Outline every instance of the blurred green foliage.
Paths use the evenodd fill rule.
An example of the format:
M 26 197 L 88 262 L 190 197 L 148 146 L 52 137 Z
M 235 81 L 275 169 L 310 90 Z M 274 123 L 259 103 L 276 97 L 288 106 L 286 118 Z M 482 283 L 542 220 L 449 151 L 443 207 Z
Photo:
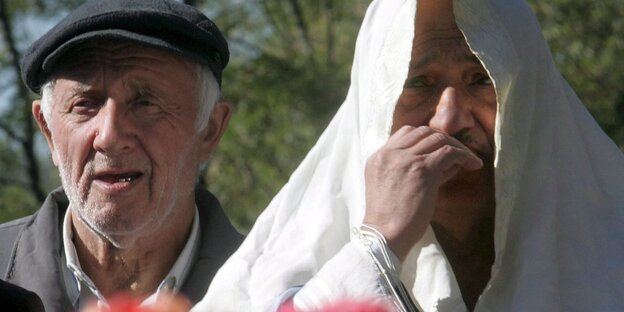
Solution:
M 532 0 L 530 2 L 540 22 L 545 37 L 549 43 L 554 58 L 563 75 L 605 131 L 624 150 L 624 57 L 624 1 L 619 0 L 599 1 L 564 0 L 539 1 Z
M 259 213 L 279 189 L 313 144 L 346 95 L 355 40 L 361 20 L 367 5 L 364 1 L 287 1 L 278 0 L 235 4 L 230 1 L 222 1 L 222 5 L 209 4 L 210 8 L 217 8 L 211 15 L 223 30 L 231 44 L 232 58 L 224 77 L 224 97 L 233 103 L 235 111 L 227 131 L 211 161 L 206 177 L 208 188 L 217 195 L 237 226 L 244 232 L 250 227 Z
M 11 220 L 33 213 L 38 209 L 40 204 L 32 195 L 29 190 L 14 185 L 10 185 L 2 188 L 0 188 L 0 222 L 3 222 Z
M 234 114 L 227 130 L 204 175 L 204 183 L 219 199 L 237 227 L 244 232 L 248 231 L 255 219 L 282 186 L 316 140 L 346 96 L 355 41 L 359 27 L 369 1 L 357 0 L 336 1 L 330 0 L 305 1 L 301 0 L 200 0 L 192 1 L 218 24 L 228 39 L 232 54 L 231 62 L 224 74 L 223 97 L 234 106 Z M 624 149 L 624 59 L 620 57 L 624 52 L 624 0 L 593 1 L 579 0 L 558 0 L 544 1 L 530 0 L 560 70 L 605 130 L 620 147 Z M 0 128 L 0 222 L 30 213 L 40 204 L 30 188 L 20 144 Z M 24 29 L 24 20 L 56 20 L 69 8 L 75 7 L 82 0 L 11 0 L 7 9 L 19 48 L 23 49 L 40 31 Z M 2 41 L 0 49 L 0 123 L 5 122 L 10 129 L 18 129 L 22 120 L 13 115 L 28 99 L 20 99 L 15 87 L 20 82 L 10 70 L 11 58 L 6 42 Z M 38 137 L 41 178 L 35 182 L 47 191 L 59 184 L 55 169 L 49 162 L 42 139 Z

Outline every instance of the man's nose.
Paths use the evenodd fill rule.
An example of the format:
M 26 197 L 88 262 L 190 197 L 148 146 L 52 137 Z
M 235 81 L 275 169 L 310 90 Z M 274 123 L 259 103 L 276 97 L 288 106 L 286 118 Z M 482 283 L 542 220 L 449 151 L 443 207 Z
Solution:
M 98 110 L 96 132 L 93 144 L 95 150 L 101 153 L 112 155 L 120 154 L 131 150 L 135 143 L 134 126 L 130 117 L 119 103 L 109 98 L 106 103 Z
M 451 135 L 454 135 L 464 129 L 471 129 L 474 125 L 474 119 L 469 96 L 465 91 L 452 87 L 447 87 L 442 92 L 438 101 L 434 115 L 429 122 L 429 126 L 434 129 L 444 132 Z

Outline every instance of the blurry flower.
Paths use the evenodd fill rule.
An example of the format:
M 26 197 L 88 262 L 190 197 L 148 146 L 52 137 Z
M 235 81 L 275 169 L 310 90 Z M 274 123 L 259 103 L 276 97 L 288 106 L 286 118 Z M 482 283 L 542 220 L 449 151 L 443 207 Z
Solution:
M 385 305 L 379 302 L 374 301 L 370 300 L 365 301 L 347 300 L 343 300 L 332 303 L 326 306 L 317 312 L 391 312 L 391 310 Z
M 330 304 L 319 310 L 315 310 L 314 312 L 391 312 L 394 311 L 386 305 L 380 302 L 371 300 L 365 300 L 367 301 L 359 300 L 342 300 L 334 302 Z M 291 299 L 282 305 L 277 312 L 295 312 L 295 309 Z
M 109 297 L 107 301 L 109 308 L 98 306 L 97 301 L 95 301 L 88 305 L 80 312 L 188 312 L 192 306 L 187 299 L 180 295 L 171 293 L 167 293 L 159 294 L 157 300 L 152 304 L 145 306 L 141 306 L 142 300 L 131 296 L 127 294 L 122 293 Z

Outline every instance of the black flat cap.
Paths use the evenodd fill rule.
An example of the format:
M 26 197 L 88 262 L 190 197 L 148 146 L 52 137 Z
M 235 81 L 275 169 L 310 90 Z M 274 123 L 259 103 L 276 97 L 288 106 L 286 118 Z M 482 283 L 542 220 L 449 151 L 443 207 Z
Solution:
M 206 65 L 211 69 L 217 80 L 221 85 L 221 74 L 229 60 L 229 50 L 225 39 L 215 24 L 196 8 L 175 1 L 163 0 L 91 0 L 74 10 L 54 27 L 30 46 L 22 59 L 22 77 L 27 86 L 36 94 L 40 91 L 42 84 L 46 82 L 55 64 L 65 52 L 85 42 L 96 39 L 126 40 L 142 45 L 164 50 L 179 56 L 189 58 Z

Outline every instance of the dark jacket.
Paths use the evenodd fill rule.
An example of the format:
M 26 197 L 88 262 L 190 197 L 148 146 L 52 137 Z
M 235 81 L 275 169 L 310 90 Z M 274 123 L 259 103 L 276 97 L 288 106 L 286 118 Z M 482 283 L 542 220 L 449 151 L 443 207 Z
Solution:
M 63 190 L 59 188 L 48 195 L 41 208 L 35 214 L 0 225 L 0 269 L 7 268 L 2 278 L 11 283 L 35 292 L 41 298 L 47 312 L 73 310 L 65 289 L 61 264 L 62 242 L 62 225 L 64 216 L 68 206 L 68 200 Z M 208 191 L 196 188 L 196 202 L 199 213 L 201 246 L 190 272 L 180 291 L 194 303 L 203 297 L 213 277 L 218 269 L 240 244 L 243 238 L 233 227 L 223 212 L 218 200 Z
M 3 311 L 37 312 L 43 312 L 44 310 L 43 304 L 39 297 L 35 293 L 15 285 L 13 285 L 4 281 L 0 280 L 0 308 Z

